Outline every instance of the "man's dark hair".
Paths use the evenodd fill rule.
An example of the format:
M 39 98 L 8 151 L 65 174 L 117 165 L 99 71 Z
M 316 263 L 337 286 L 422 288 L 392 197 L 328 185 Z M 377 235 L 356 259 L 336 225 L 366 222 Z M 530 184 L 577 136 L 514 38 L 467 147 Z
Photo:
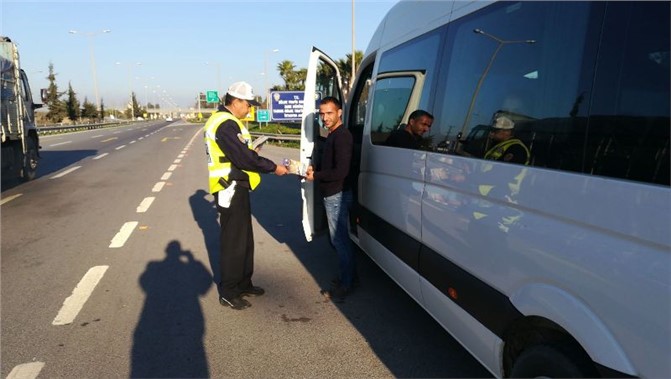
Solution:
M 333 103 L 337 108 L 338 109 L 342 109 L 342 105 L 340 101 L 336 98 L 331 96 L 323 98 L 320 102 L 320 106 L 322 104 Z
M 415 120 L 423 116 L 425 116 L 431 119 L 432 121 L 434 118 L 434 116 L 428 112 L 420 109 L 414 111 L 410 114 L 409 119 Z
M 227 93 L 226 94 L 224 100 L 224 105 L 226 106 L 232 104 L 233 100 L 236 99 L 236 98 Z

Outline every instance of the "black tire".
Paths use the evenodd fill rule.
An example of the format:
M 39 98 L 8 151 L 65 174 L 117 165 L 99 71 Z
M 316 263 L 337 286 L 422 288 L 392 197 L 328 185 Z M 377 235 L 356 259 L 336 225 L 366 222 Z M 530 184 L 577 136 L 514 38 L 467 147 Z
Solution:
M 34 138 L 27 138 L 26 143 L 27 147 L 26 152 L 23 158 L 22 170 L 21 171 L 21 176 L 24 181 L 29 181 L 35 179 L 37 170 L 38 162 L 38 154 L 37 145 Z
M 596 377 L 597 374 L 590 360 L 582 354 L 569 347 L 562 345 L 555 346 L 547 345 L 536 345 L 525 349 L 517 358 L 513 364 L 509 377 L 518 378 L 535 378 L 539 377 L 558 378 L 579 378 Z

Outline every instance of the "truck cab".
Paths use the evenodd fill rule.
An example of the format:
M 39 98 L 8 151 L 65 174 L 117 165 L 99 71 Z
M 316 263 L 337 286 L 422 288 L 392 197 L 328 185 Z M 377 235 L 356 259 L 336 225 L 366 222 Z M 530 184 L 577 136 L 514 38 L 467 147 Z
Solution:
M 26 181 L 34 179 L 36 175 L 39 153 L 39 138 L 36 127 L 34 110 L 43 105 L 34 102 L 32 96 L 27 76 L 20 66 L 18 48 L 8 37 L 0 36 L 1 103 L 2 113 L 1 111 L 2 170 L 3 176 L 18 177 Z

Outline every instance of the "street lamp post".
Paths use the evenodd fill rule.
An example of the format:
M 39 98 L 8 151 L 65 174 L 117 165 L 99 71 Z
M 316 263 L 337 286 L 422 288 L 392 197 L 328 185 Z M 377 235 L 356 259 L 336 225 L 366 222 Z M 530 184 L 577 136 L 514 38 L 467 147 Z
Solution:
M 75 35 L 80 33 L 88 37 L 89 41 L 90 52 L 90 56 L 92 72 L 94 87 L 94 91 L 96 103 L 96 111 L 99 112 L 100 110 L 100 102 L 99 98 L 97 80 L 95 60 L 94 45 L 94 38 L 96 35 L 110 33 L 111 31 L 110 29 L 106 29 L 101 31 L 95 32 L 90 32 L 82 33 L 76 30 L 70 30 L 69 33 Z
M 214 62 L 210 62 L 206 61 L 205 64 L 208 65 L 213 65 L 216 67 L 217 81 L 217 87 L 216 89 L 219 95 L 221 92 L 221 67 L 220 63 Z
M 351 68 L 351 74 L 349 86 L 350 91 L 354 83 L 355 77 L 356 67 L 355 69 L 356 64 L 355 55 L 355 2 L 356 1 L 352 0 L 352 45 Z
M 266 96 L 265 101 L 265 108 L 269 110 L 269 98 L 268 77 L 268 62 L 270 53 L 274 53 L 279 52 L 279 49 L 273 49 L 269 50 L 265 50 L 264 70 L 264 91 Z
M 492 55 L 485 69 L 481 75 L 474 91 L 462 129 L 462 132 L 470 120 L 472 111 L 480 89 L 495 60 L 497 55 L 503 46 L 511 44 L 533 44 L 537 41 L 532 39 L 524 40 L 503 40 L 484 31 L 481 29 L 477 28 L 472 31 L 477 34 L 483 35 L 497 42 L 497 46 Z

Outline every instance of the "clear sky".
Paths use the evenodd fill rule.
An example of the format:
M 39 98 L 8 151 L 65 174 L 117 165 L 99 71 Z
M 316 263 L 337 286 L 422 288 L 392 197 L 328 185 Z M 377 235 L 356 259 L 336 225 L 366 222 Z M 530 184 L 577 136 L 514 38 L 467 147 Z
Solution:
M 21 63 L 30 78 L 33 95 L 39 97 L 39 88 L 46 88 L 49 62 L 53 63 L 59 90 L 66 91 L 70 82 L 81 103 L 86 98 L 95 104 L 95 94 L 91 58 L 92 49 L 94 54 L 98 93 L 106 108 L 121 107 L 129 100 L 129 87 L 135 92 L 138 102 L 161 103 L 160 97 L 169 98 L 180 107 L 187 109 L 195 104 L 197 93 L 217 89 L 221 95 L 232 82 L 242 80 L 249 82 L 257 94 L 262 94 L 265 82 L 269 86 L 283 83 L 276 68 L 279 61 L 290 60 L 299 68 L 306 67 L 311 46 L 316 46 L 337 60 L 352 52 L 352 0 L 266 1 L 235 1 L 227 0 L 195 2 L 165 0 L 161 1 L 59 1 L 0 0 L 1 34 L 10 38 L 19 45 Z M 365 51 L 371 37 L 380 21 L 397 0 L 355 0 L 355 44 L 357 50 Z M 264 76 L 266 57 L 268 68 L 267 82 Z M 108 28 L 111 32 L 101 33 Z

